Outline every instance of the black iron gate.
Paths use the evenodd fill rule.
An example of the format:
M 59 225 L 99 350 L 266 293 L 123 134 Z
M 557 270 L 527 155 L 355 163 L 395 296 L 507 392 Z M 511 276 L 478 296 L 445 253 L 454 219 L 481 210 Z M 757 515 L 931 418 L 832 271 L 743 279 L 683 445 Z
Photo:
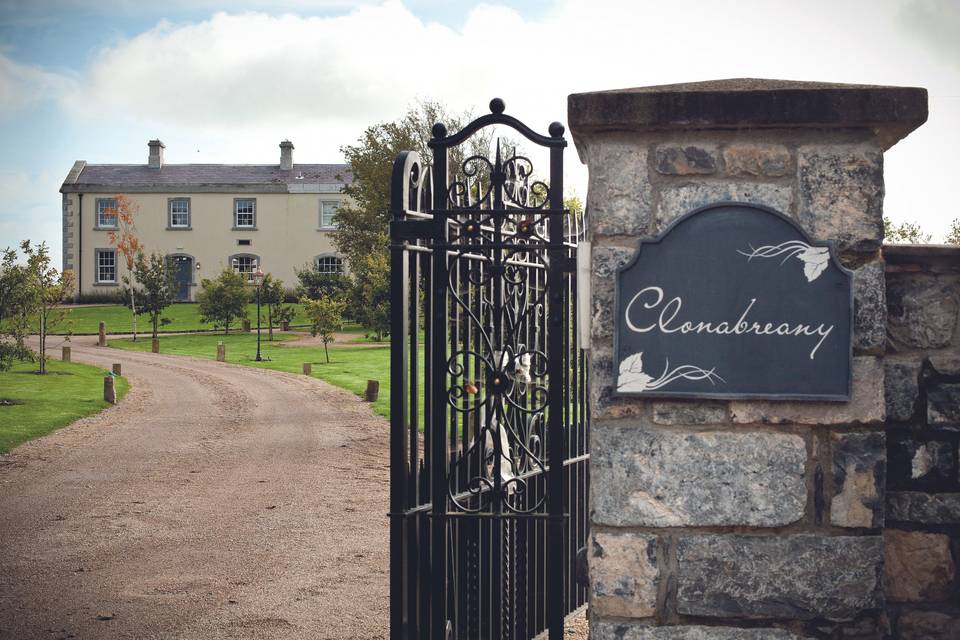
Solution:
M 562 638 L 565 617 L 586 603 L 586 592 L 575 575 L 577 552 L 586 544 L 588 509 L 588 421 L 585 356 L 578 346 L 576 318 L 576 247 L 581 235 L 581 220 L 563 207 L 564 127 L 552 123 L 546 137 L 504 113 L 503 102 L 495 98 L 490 112 L 449 136 L 443 124 L 435 124 L 429 146 L 434 157 L 428 167 L 415 152 L 404 152 L 395 161 L 392 184 L 391 265 L 392 307 L 391 406 L 391 639 L 527 640 L 547 631 L 551 640 Z M 464 142 L 495 124 L 523 137 L 550 156 L 547 180 L 536 179 L 531 160 L 496 139 L 492 152 L 466 157 Z

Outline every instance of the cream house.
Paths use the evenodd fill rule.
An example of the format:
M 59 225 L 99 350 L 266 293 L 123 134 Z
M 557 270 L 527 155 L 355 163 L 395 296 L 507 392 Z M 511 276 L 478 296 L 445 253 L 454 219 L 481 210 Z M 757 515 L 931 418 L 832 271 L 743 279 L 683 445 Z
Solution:
M 335 227 L 335 214 L 343 199 L 342 188 L 351 180 L 347 164 L 293 164 L 293 143 L 282 141 L 279 165 L 164 164 L 164 143 L 152 139 L 146 165 L 96 165 L 77 160 L 61 187 L 63 212 L 63 270 L 74 270 L 79 294 L 101 293 L 117 289 L 126 268 L 110 241 L 110 231 L 116 230 L 115 197 L 122 193 L 135 205 L 135 228 L 147 252 L 160 251 L 175 263 L 179 300 L 193 300 L 201 278 L 214 277 L 225 265 L 247 273 L 257 265 L 292 288 L 296 283 L 295 270 L 308 265 L 325 272 L 341 272 L 346 267 L 332 244 L 330 233 Z

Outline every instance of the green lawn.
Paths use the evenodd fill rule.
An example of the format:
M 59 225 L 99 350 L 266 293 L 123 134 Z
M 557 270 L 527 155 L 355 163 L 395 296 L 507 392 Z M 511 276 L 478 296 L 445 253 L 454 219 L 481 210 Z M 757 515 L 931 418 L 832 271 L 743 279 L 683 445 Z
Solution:
M 96 334 L 99 330 L 99 321 L 105 321 L 107 333 L 132 333 L 132 312 L 122 305 L 95 306 L 67 307 L 63 319 L 49 327 L 51 334 L 67 334 L 72 326 L 73 334 Z M 177 303 L 166 309 L 164 316 L 172 322 L 159 328 L 163 332 L 181 332 L 215 329 L 212 325 L 201 321 L 199 313 L 199 305 L 190 303 Z M 300 304 L 292 304 L 297 309 L 292 325 L 307 325 L 308 321 Z M 149 317 L 142 315 L 138 317 L 138 332 L 148 333 L 150 329 Z M 248 307 L 248 316 L 254 326 L 256 325 L 256 304 L 251 303 Z M 261 305 L 262 323 L 266 327 L 266 308 Z M 241 325 L 238 321 L 237 328 Z
M 390 389 L 389 371 L 390 363 L 390 348 L 388 342 L 381 347 L 356 347 L 332 345 L 330 351 L 331 362 L 326 364 L 322 346 L 285 346 L 283 343 L 296 337 L 285 334 L 275 335 L 275 341 L 271 343 L 263 335 L 261 351 L 264 362 L 255 362 L 256 334 L 189 335 L 169 336 L 161 338 L 161 352 L 166 354 L 187 355 L 215 360 L 217 342 L 222 340 L 226 347 L 227 362 L 301 374 L 303 362 L 311 362 L 313 376 L 362 396 L 369 379 L 380 380 L 379 400 L 372 405 L 378 414 L 388 417 Z M 108 342 L 111 347 L 130 350 L 149 351 L 151 346 L 149 341 L 132 341 L 128 339 L 115 339 Z
M 4 453 L 23 442 L 43 435 L 71 423 L 80 418 L 97 412 L 109 406 L 103 399 L 103 378 L 109 372 L 89 365 L 47 360 L 48 373 L 43 376 L 36 374 L 38 363 L 17 363 L 10 371 L 0 372 L 0 399 L 15 401 L 13 405 L 0 404 L 0 453 Z M 116 387 L 118 398 L 122 397 L 129 387 L 125 378 L 118 378 Z

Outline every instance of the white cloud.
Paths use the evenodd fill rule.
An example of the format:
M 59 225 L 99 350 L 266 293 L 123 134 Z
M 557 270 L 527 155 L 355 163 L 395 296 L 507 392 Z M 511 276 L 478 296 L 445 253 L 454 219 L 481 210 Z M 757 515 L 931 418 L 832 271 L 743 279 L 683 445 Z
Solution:
M 218 14 L 203 22 L 164 24 L 99 51 L 74 85 L 21 67 L 0 73 L 0 78 L 30 76 L 24 96 L 44 96 L 59 90 L 65 111 L 89 128 L 116 121 L 136 139 L 111 148 L 77 149 L 76 156 L 104 162 L 140 162 L 149 136 L 166 140 L 168 162 L 274 162 L 280 138 L 289 137 L 297 144 L 296 159 L 303 161 L 336 161 L 340 144 L 352 142 L 368 124 L 395 118 L 417 97 L 438 98 L 455 110 L 482 110 L 494 94 L 507 99 L 508 111 L 543 132 L 550 121 L 565 118 L 566 96 L 571 92 L 729 77 L 762 77 L 923 86 L 931 89 L 931 121 L 889 153 L 887 211 L 898 219 L 918 219 L 939 237 L 955 213 L 943 210 L 954 148 L 960 143 L 960 72 L 954 63 L 956 43 L 946 38 L 915 38 L 921 26 L 935 24 L 943 0 L 830 1 L 743 0 L 737 3 L 588 0 L 563 0 L 540 18 L 527 18 L 511 8 L 491 4 L 474 7 L 456 28 L 421 20 L 398 0 L 362 5 L 340 16 L 318 17 L 256 13 Z M 585 173 L 571 151 L 569 183 L 583 193 Z M 120 147 L 133 150 L 133 157 L 121 157 Z
M 40 67 L 20 64 L 0 53 L 0 115 L 6 115 L 23 110 L 36 104 L 55 99 L 71 88 L 74 82 L 66 76 L 48 71 Z

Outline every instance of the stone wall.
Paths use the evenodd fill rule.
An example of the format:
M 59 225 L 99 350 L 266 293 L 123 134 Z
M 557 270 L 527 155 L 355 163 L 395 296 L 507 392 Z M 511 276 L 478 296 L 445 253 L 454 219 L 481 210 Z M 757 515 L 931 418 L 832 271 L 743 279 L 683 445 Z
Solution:
M 598 640 L 664 638 L 880 638 L 891 632 L 883 585 L 887 439 L 884 377 L 887 327 L 885 267 L 882 251 L 883 152 L 926 116 L 925 93 L 922 105 L 882 89 L 745 80 L 571 95 L 569 123 L 582 160 L 588 165 L 587 228 L 592 247 L 591 390 L 592 427 L 590 584 L 592 637 Z M 707 204 L 730 200 L 765 205 L 792 217 L 815 241 L 834 241 L 843 264 L 854 271 L 855 314 L 852 395 L 850 402 L 690 401 L 611 397 L 614 375 L 613 322 L 615 270 L 631 258 L 640 239 L 654 237 L 682 214 Z
M 884 581 L 887 609 L 894 637 L 910 640 L 925 638 L 960 638 L 960 582 L 957 578 L 957 564 L 960 560 L 960 469 L 958 465 L 960 429 L 960 248 L 896 246 L 885 247 L 888 315 L 885 379 L 887 450 L 886 527 L 884 531 Z

